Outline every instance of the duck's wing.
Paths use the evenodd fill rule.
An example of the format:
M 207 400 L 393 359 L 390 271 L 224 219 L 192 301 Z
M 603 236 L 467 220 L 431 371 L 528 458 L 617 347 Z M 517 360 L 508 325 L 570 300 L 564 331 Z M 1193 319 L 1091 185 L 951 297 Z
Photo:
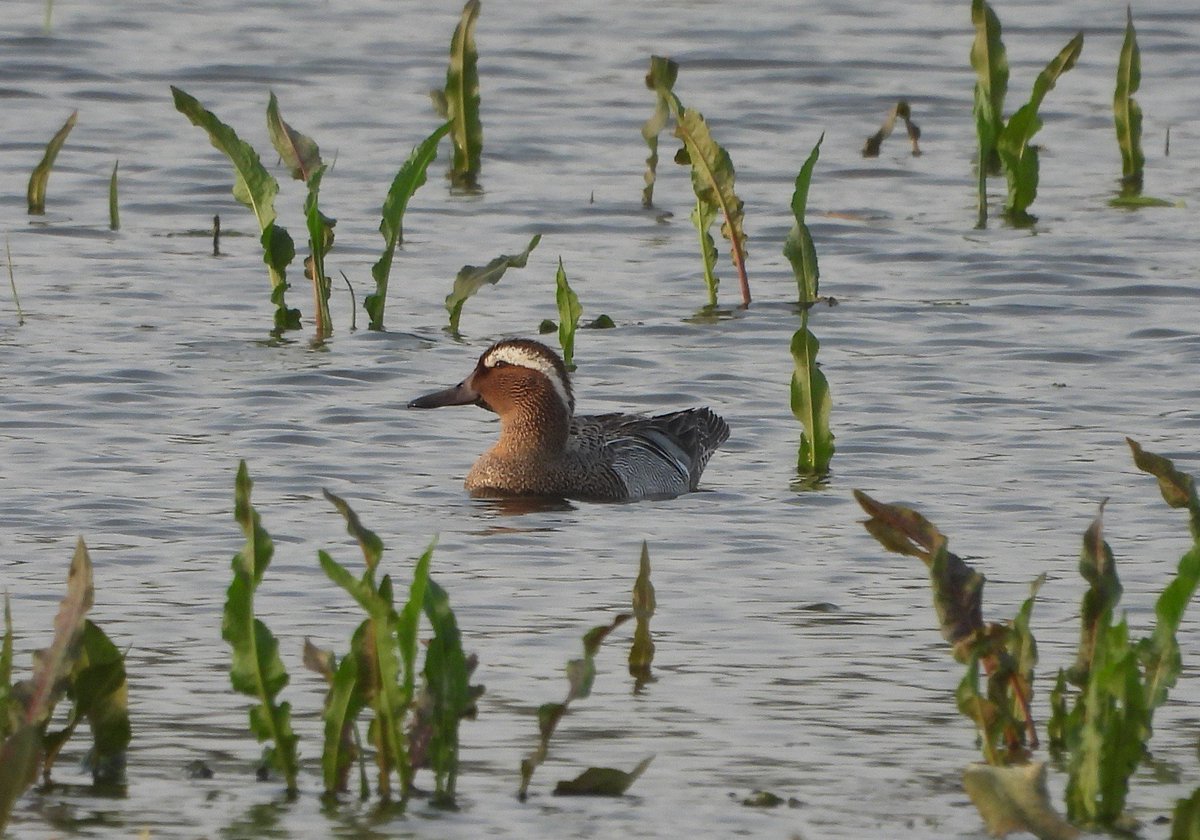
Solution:
M 675 495 L 696 489 L 702 472 L 714 450 L 729 437 L 729 428 L 724 420 L 707 408 L 695 408 L 651 417 L 625 414 L 610 414 L 575 417 L 573 431 L 581 447 L 602 449 L 612 469 L 625 483 L 631 497 Z

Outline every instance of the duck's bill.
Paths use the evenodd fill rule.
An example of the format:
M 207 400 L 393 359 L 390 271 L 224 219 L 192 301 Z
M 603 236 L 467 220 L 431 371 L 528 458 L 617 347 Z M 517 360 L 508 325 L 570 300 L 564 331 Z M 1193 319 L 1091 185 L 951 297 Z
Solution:
M 423 409 L 451 406 L 476 404 L 479 400 L 479 394 L 464 381 L 456 386 L 443 390 L 423 395 L 414 399 L 408 403 L 408 407 Z

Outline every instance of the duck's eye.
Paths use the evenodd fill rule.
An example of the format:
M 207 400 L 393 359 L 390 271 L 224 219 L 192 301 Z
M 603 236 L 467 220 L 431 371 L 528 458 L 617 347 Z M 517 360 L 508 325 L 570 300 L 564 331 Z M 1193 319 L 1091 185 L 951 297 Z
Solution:
M 492 367 L 495 368 L 504 368 L 510 366 L 510 362 L 500 359 L 498 359 L 493 362 Z

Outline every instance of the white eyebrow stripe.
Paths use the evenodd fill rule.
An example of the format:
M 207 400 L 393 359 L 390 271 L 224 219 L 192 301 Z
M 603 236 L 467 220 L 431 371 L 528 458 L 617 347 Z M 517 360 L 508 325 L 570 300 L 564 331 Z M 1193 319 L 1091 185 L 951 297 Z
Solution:
M 566 386 L 553 362 L 540 353 L 518 345 L 502 345 L 490 351 L 484 360 L 485 367 L 494 367 L 499 360 L 542 373 L 550 382 L 569 415 L 573 413 L 572 401 Z

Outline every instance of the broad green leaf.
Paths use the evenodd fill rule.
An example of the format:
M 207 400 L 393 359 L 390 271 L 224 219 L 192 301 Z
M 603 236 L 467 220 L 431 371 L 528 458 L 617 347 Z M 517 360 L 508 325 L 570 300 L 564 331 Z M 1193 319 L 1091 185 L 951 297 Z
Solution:
M 1123 44 L 1119 55 L 1113 105 L 1115 129 L 1122 160 L 1122 193 L 1137 194 L 1141 193 L 1145 160 L 1141 145 L 1142 111 L 1133 96 L 1140 86 L 1140 54 L 1133 22 L 1131 7 L 1127 6 L 1127 22 Z
M 451 123 L 454 154 L 450 177 L 454 186 L 470 190 L 478 189 L 478 178 L 481 168 L 481 153 L 483 137 L 479 108 L 481 99 L 480 94 L 474 31 L 480 9 L 480 0 L 468 0 L 463 9 L 461 19 L 452 36 L 449 63 L 444 94 L 445 116 Z
M 1193 540 L 1200 541 L 1200 503 L 1192 476 L 1178 471 L 1169 459 L 1145 451 L 1136 441 L 1126 437 L 1126 442 L 1131 447 L 1136 467 L 1156 477 L 1164 501 L 1173 508 L 1187 508 L 1190 515 L 1189 525 Z
M 324 169 L 318 145 L 314 140 L 297 131 L 282 118 L 275 93 L 270 92 L 267 113 L 267 126 L 271 142 L 285 165 L 289 170 L 293 179 L 307 182 L 319 171 Z
M 632 771 L 626 772 L 618 769 L 591 767 L 574 779 L 558 782 L 554 790 L 554 795 L 622 796 L 652 762 L 654 756 L 649 756 L 638 764 Z
M 798 457 L 798 471 L 803 474 L 818 475 L 826 473 L 834 453 L 834 437 L 829 428 L 829 419 L 832 401 L 827 381 L 816 360 L 819 343 L 805 325 L 792 336 L 791 349 L 794 362 L 794 370 L 791 382 L 791 410 L 803 427 Z
M 241 461 L 235 483 L 235 516 L 246 538 L 246 545 L 232 560 L 233 578 L 228 588 L 222 623 L 222 638 L 230 643 L 232 655 L 230 678 L 234 689 L 255 699 L 256 703 L 249 711 L 250 729 L 259 742 L 269 742 L 268 755 L 273 766 L 284 774 L 289 793 L 297 790 L 297 736 L 292 732 L 289 703 L 277 703 L 277 695 L 287 684 L 289 678 L 278 652 L 278 643 L 264 624 L 254 616 L 253 595 L 273 557 L 273 544 L 252 504 L 251 497 L 252 484 L 246 464 Z
M 1046 767 L 1043 761 L 1028 764 L 1001 767 L 981 764 L 971 764 L 964 773 L 964 787 L 983 819 L 989 833 L 999 838 L 1013 832 L 1028 832 L 1043 840 L 1070 840 L 1080 836 L 1079 830 L 1064 820 L 1051 803 L 1046 784 Z
M 783 254 L 791 264 L 798 288 L 798 300 L 803 305 L 815 302 L 818 298 L 819 271 L 815 246 L 805 220 L 806 205 L 813 171 L 817 162 L 824 134 L 822 134 L 797 175 L 791 204 L 794 221 L 783 247 Z
M 996 156 L 995 143 L 1004 126 L 1003 107 L 1007 91 L 1009 68 L 999 20 L 986 0 L 972 0 L 971 17 L 975 32 L 970 54 L 970 62 L 977 74 L 974 109 L 980 154 L 983 165 L 980 177 L 998 173 L 1000 164 Z
M 383 330 L 383 318 L 390 272 L 396 247 L 403 241 L 403 219 L 409 201 L 418 188 L 426 183 L 427 168 L 436 157 L 439 142 L 450 130 L 453 123 L 447 122 L 440 126 L 412 150 L 408 158 L 397 173 L 382 206 L 380 231 L 385 241 L 384 250 L 372 268 L 372 275 L 376 285 L 376 291 L 365 298 L 364 307 L 370 316 L 370 329 Z
M 445 307 L 449 314 L 449 322 L 448 331 L 455 335 L 459 335 L 459 324 L 464 303 L 484 286 L 497 284 L 508 268 L 524 268 L 530 254 L 540 241 L 542 235 L 538 234 L 533 237 L 524 251 L 515 255 L 500 255 L 482 267 L 468 265 L 461 268 L 455 279 L 452 291 L 446 296 Z
M 436 545 L 435 538 L 415 562 L 408 598 L 398 618 L 398 642 L 405 669 L 402 690 L 407 703 L 411 703 L 415 690 L 416 662 L 419 642 L 418 631 L 421 612 L 427 609 L 429 574 L 433 552 Z
M 298 310 L 288 309 L 285 301 L 286 283 L 286 268 L 294 256 L 294 245 L 286 230 L 275 224 L 276 212 L 273 204 L 280 185 L 263 165 L 256 151 L 238 137 L 235 131 L 202 106 L 196 99 L 180 89 L 171 86 L 175 107 L 195 125 L 205 130 L 213 146 L 227 156 L 234 168 L 236 177 L 233 192 L 234 198 L 252 210 L 260 227 L 264 261 L 268 268 L 272 288 L 271 299 L 276 307 L 274 318 L 276 332 L 300 328 L 300 314 Z
M 432 735 L 429 746 L 429 760 L 436 779 L 435 803 L 453 806 L 458 768 L 458 728 L 461 720 L 473 706 L 474 699 L 469 684 L 469 668 L 461 643 L 461 636 L 446 592 L 430 578 L 427 583 L 424 596 L 424 610 L 434 634 L 429 641 L 425 659 L 424 676 L 431 707 Z
M 556 300 L 559 316 L 558 335 L 564 362 L 568 370 L 575 370 L 573 359 L 575 334 L 583 309 L 576 294 L 569 285 L 562 261 L 560 256 L 556 278 Z
M 0 834 L 3 833 L 16 801 L 35 782 L 42 749 L 41 726 L 22 722 L 14 733 L 0 742 Z
M 355 743 L 354 732 L 355 721 L 359 713 L 368 703 L 358 681 L 359 657 L 352 654 L 343 658 L 330 677 L 330 686 L 323 714 L 324 724 L 324 746 L 322 756 L 322 770 L 325 793 L 331 794 L 347 790 L 349 772 L 358 753 Z
M 703 274 L 708 297 L 707 307 L 713 308 L 717 307 L 719 280 L 715 273 L 718 254 L 714 240 L 710 232 L 711 226 L 716 221 L 717 207 L 698 198 L 689 217 L 697 231 L 699 246 L 702 258 Z
M 751 300 L 746 267 L 746 234 L 744 228 L 743 202 L 737 197 L 734 188 L 735 171 L 728 152 L 713 139 L 707 124 L 699 112 L 684 107 L 677 97 L 672 94 L 672 105 L 676 119 L 675 135 L 684 142 L 683 155 L 677 157 L 677 161 L 690 164 L 693 189 L 700 202 L 723 216 L 721 233 L 730 244 L 730 256 L 739 276 L 743 305 L 748 306 Z
M 317 334 L 318 340 L 332 334 L 332 324 L 329 306 L 331 283 L 325 269 L 325 258 L 333 246 L 336 220 L 325 215 L 319 208 L 319 190 L 326 167 L 322 165 L 307 176 L 308 190 L 304 208 L 309 239 L 310 259 L 306 261 L 307 271 L 314 285 Z
M 50 174 L 55 161 L 69 134 L 77 122 L 78 111 L 73 111 L 64 124 L 48 143 L 42 159 L 32 171 L 27 190 L 28 214 L 33 215 L 44 215 L 46 190 Z
M 87 719 L 92 733 L 93 753 L 91 759 L 94 780 L 103 783 L 123 782 L 126 751 L 132 736 L 128 707 L 128 692 L 124 656 L 100 628 L 86 620 L 81 638 L 82 652 L 72 676 L 68 694 L 74 701 L 71 717 Z
M 1030 142 L 1042 125 L 1038 112 L 1045 95 L 1055 86 L 1057 79 L 1075 65 L 1083 48 L 1083 34 L 1081 31 L 1068 43 L 1037 77 L 1029 101 L 1013 114 L 998 135 L 996 145 L 1005 172 L 1008 188 L 1005 210 L 1006 215 L 1015 224 L 1030 224 L 1034 219 L 1026 211 L 1036 197 L 1038 181 L 1038 151 Z
M 119 230 L 120 226 L 118 198 L 118 175 L 119 161 L 115 161 L 110 179 L 109 188 L 109 206 L 110 230 L 114 231 Z
M 866 528 L 887 550 L 904 555 L 918 557 L 930 567 L 935 555 L 946 550 L 947 540 L 929 520 L 915 510 L 898 505 L 892 505 L 879 502 L 862 491 L 854 490 L 853 495 L 870 517 L 863 523 Z
M 639 685 L 652 679 L 651 669 L 655 648 L 650 632 L 650 621 L 656 611 L 656 596 L 654 587 L 650 579 L 651 570 L 647 542 L 643 541 L 642 551 L 639 562 L 639 572 L 634 584 L 632 596 L 632 611 L 636 622 L 633 641 L 628 658 L 629 671 Z
M 654 114 L 642 125 L 641 134 L 648 147 L 650 152 L 646 162 L 647 167 L 644 176 L 645 185 L 642 196 L 642 206 L 647 209 L 653 207 L 653 192 L 656 180 L 656 173 L 659 157 L 658 152 L 659 136 L 666 127 L 670 116 L 671 95 L 678 73 L 678 64 L 669 58 L 651 55 L 649 71 L 645 79 L 646 87 L 655 92 L 656 100 Z

